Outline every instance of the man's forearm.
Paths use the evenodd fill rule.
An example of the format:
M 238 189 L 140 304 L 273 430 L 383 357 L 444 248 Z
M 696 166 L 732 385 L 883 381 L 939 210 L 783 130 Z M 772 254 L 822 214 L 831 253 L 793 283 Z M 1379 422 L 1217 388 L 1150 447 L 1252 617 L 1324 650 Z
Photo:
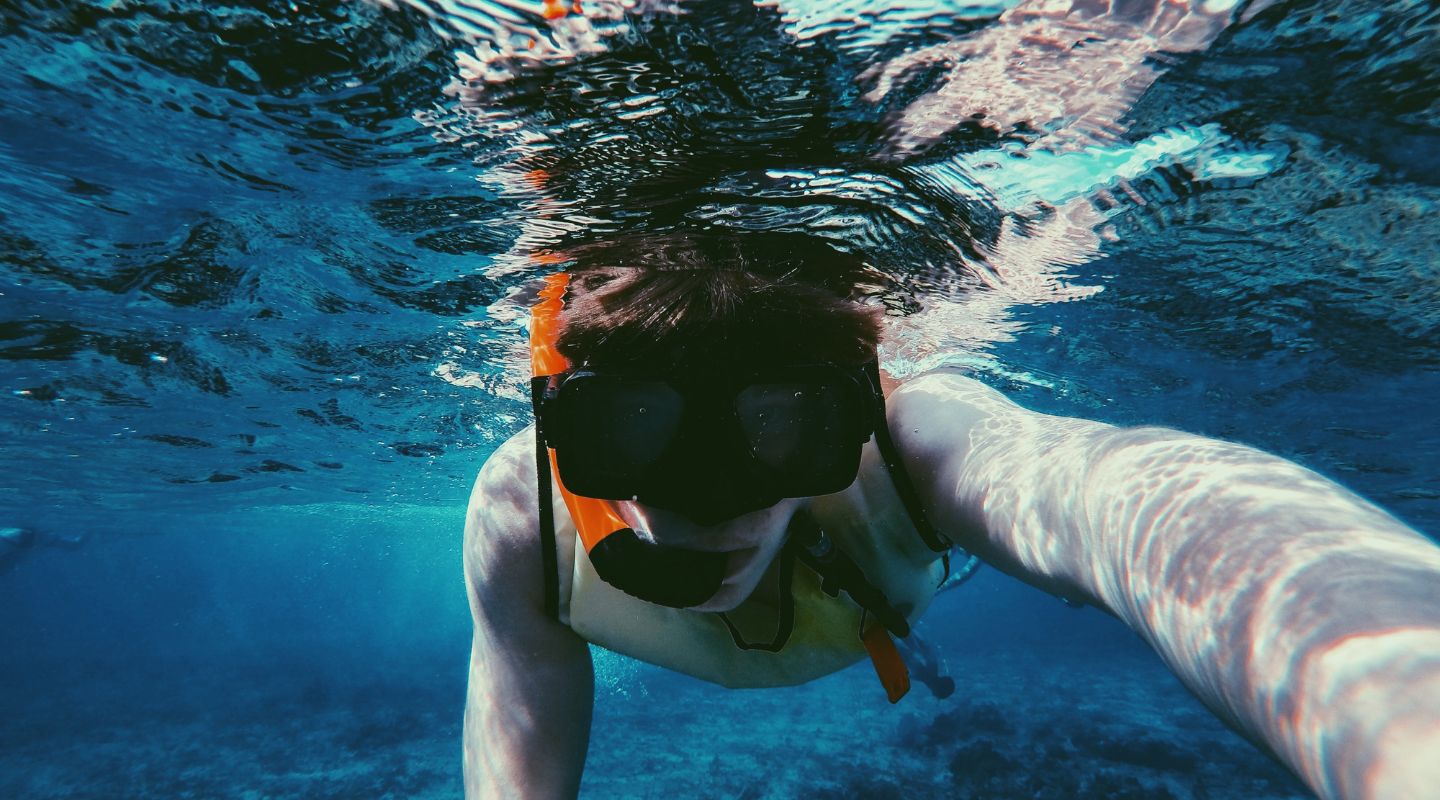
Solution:
M 1248 448 L 1152 429 L 1110 432 L 1086 475 L 1085 542 L 1102 554 L 1096 574 L 1109 576 L 1095 587 L 1106 605 L 1146 638 L 1206 702 L 1275 751 L 1324 797 L 1421 798 L 1440 785 L 1435 754 L 1440 753 L 1440 549 L 1374 506 L 1306 469 Z
M 969 378 L 936 375 L 913 382 L 896 393 L 892 424 L 938 522 L 962 536 L 961 542 L 1016 576 L 1054 592 L 1085 600 L 1113 612 L 1150 642 L 1187 685 L 1218 713 L 1264 743 L 1325 797 L 1418 797 L 1440 781 L 1440 614 L 1440 548 L 1365 501 L 1308 470 L 1252 449 L 1160 429 L 1125 429 L 1027 412 Z

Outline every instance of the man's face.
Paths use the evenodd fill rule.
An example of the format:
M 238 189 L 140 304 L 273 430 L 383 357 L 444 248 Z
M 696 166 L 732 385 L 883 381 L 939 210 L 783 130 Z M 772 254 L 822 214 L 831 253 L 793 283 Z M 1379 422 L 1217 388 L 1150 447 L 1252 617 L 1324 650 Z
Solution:
M 615 504 L 619 513 L 641 537 L 658 544 L 685 549 L 726 554 L 726 565 L 720 589 L 707 601 L 691 608 L 699 611 L 720 612 L 732 610 L 751 596 L 785 543 L 792 517 L 809 502 L 809 497 L 768 498 L 756 508 L 758 493 L 742 489 L 726 476 L 722 458 L 701 458 L 688 477 L 703 475 L 703 479 L 687 481 L 684 468 L 676 469 L 680 491 L 695 485 L 696 491 L 667 498 L 671 502 L 662 507 L 647 502 L 645 497 Z M 779 446 L 792 441 L 793 428 L 775 444 Z M 711 425 L 701 434 L 716 434 L 720 429 Z M 784 409 L 767 409 L 783 419 Z M 721 441 L 712 447 L 721 448 L 728 446 Z

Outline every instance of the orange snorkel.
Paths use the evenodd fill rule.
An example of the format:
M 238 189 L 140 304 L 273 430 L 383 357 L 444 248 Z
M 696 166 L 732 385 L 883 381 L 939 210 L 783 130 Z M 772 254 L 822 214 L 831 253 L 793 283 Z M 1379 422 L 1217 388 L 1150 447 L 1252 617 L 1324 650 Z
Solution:
M 532 378 L 537 379 L 564 373 L 571 367 L 568 360 L 556 347 L 561 325 L 559 318 L 570 276 L 562 272 L 547 276 L 543 287 L 539 293 L 540 301 L 533 307 L 530 332 Z M 597 544 L 612 534 L 629 529 L 629 525 L 622 519 L 610 501 L 574 495 L 565 488 L 555 467 L 554 451 L 550 450 L 550 456 L 543 468 L 550 471 L 573 521 L 582 545 L 589 554 Z

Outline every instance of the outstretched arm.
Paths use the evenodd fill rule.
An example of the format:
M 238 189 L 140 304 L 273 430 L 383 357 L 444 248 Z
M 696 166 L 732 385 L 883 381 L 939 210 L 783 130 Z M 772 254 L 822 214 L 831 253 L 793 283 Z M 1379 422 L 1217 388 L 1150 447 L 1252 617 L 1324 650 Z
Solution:
M 481 471 L 471 496 L 464 541 L 465 572 L 474 626 L 463 731 L 465 797 L 469 800 L 484 798 L 572 798 L 577 795 L 589 736 L 593 699 L 593 675 L 588 645 L 568 628 L 544 615 L 541 562 L 536 521 L 534 467 L 523 433 L 497 450 Z
M 1274 752 L 1323 798 L 1415 798 L 1432 796 L 1440 777 L 1440 547 L 1371 504 L 1307 469 L 1250 448 L 1157 428 L 1127 429 L 1024 411 L 984 384 L 958 375 L 937 373 L 907 383 L 891 397 L 891 428 L 937 524 L 959 538 L 957 543 L 1027 583 L 1107 609 L 1147 640 L 1175 672 L 1211 709 Z

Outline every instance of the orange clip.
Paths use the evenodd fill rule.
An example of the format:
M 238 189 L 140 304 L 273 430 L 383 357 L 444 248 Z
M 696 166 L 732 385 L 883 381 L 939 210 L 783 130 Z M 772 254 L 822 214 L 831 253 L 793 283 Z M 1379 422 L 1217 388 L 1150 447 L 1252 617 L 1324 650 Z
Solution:
M 910 689 L 910 679 L 907 667 L 888 631 L 882 625 L 876 624 L 862 634 L 862 641 L 891 704 L 898 702 Z

